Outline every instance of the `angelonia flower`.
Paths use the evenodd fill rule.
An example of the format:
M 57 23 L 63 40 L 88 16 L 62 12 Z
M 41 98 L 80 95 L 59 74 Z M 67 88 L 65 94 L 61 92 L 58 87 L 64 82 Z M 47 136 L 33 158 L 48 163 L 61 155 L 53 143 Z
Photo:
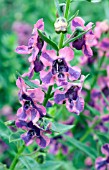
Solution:
M 21 137 L 24 141 L 27 146 L 31 144 L 35 139 L 36 141 L 36 143 L 42 148 L 44 148 L 48 146 L 50 142 L 50 138 L 49 138 L 44 134 L 46 133 L 50 133 L 49 127 L 50 129 L 50 125 L 49 123 L 46 129 L 46 130 L 40 127 L 36 124 L 32 124 L 34 123 L 32 121 L 28 121 L 20 120 L 20 119 L 16 121 L 16 125 L 17 127 L 22 129 L 27 130 L 27 132 L 21 135 Z
M 57 56 L 55 51 L 53 50 L 47 50 L 43 52 L 42 53 L 40 59 L 44 65 L 45 70 L 42 70 L 40 73 L 40 77 L 43 83 L 50 85 L 53 85 L 55 83 L 58 85 L 62 85 L 68 82 L 68 80 L 69 80 L 73 81 L 78 79 L 79 78 L 81 74 L 81 70 L 76 66 L 71 67 L 69 61 L 71 61 L 74 57 L 74 53 L 71 48 L 67 47 L 66 47 L 59 50 L 59 55 Z
M 109 169 L 109 144 L 107 143 L 103 145 L 101 149 L 102 154 L 106 155 L 104 156 L 106 157 L 98 157 L 95 162 L 95 166 L 96 170 L 104 170 Z
M 80 17 L 75 17 L 72 21 L 71 26 L 72 32 L 73 30 L 73 36 L 72 34 L 71 38 L 77 37 L 75 36 L 79 35 L 80 32 L 87 31 L 89 29 L 90 29 L 87 33 L 80 38 L 79 38 L 73 42 L 71 44 L 72 47 L 78 50 L 82 50 L 83 54 L 87 57 L 89 58 L 90 57 L 93 55 L 93 52 L 91 48 L 92 45 L 91 45 L 94 38 L 94 35 L 91 29 L 90 28 L 92 27 L 93 23 L 91 22 L 86 25 L 85 27 L 84 23 L 85 25 L 85 21 Z
M 17 114 L 18 118 L 22 120 L 27 120 L 29 119 L 34 122 L 33 123 L 38 121 L 39 119 L 40 118 L 44 116 L 45 114 L 46 116 L 46 109 L 42 104 L 42 103 L 44 99 L 44 93 L 41 89 L 41 88 L 30 89 L 25 83 L 22 78 L 18 78 L 17 82 L 16 83 L 19 88 L 20 88 L 19 95 L 19 99 L 22 106 L 22 107 L 18 109 Z
M 65 103 L 66 105 L 66 107 L 70 113 L 71 112 L 76 113 L 77 115 L 81 114 L 79 113 L 82 112 L 84 108 L 84 99 L 79 95 L 81 95 L 82 85 L 82 84 L 84 80 L 84 76 L 81 76 L 80 82 L 82 83 L 68 83 L 68 85 L 64 87 L 64 90 L 63 91 L 57 90 L 56 90 L 54 95 L 54 99 L 57 104 L 61 104 Z

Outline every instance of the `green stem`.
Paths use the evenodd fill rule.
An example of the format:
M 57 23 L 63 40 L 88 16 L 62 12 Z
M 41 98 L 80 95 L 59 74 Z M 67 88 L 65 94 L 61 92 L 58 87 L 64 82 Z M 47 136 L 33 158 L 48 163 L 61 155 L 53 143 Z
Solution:
M 70 4 L 70 0 L 67 0 L 66 4 L 66 8 L 64 16 L 67 20 L 68 17 L 68 15 Z M 59 49 L 61 49 L 63 45 L 64 38 L 64 34 L 62 32 L 60 35 L 59 45 Z
M 19 157 L 25 148 L 25 145 L 22 145 L 17 154 L 13 160 L 10 167 L 10 170 L 14 170 L 17 163 L 18 163 Z
M 46 105 L 50 96 L 52 90 L 52 86 L 51 85 L 48 89 L 46 96 L 43 103 L 43 106 L 47 106 Z

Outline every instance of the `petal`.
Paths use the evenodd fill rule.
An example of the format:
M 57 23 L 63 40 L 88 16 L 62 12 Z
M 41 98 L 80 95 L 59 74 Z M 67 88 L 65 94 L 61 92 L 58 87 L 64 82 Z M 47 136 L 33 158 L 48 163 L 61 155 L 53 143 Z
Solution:
M 23 107 L 19 108 L 17 111 L 17 115 L 19 119 L 23 120 L 27 120 L 27 116 L 26 112 L 23 108 Z
M 66 48 L 61 48 L 63 49 L 59 50 L 59 57 L 66 59 L 64 60 L 66 61 L 70 61 L 74 58 L 74 54 L 73 50 L 69 47 L 64 47 Z
M 71 27 L 73 31 L 74 31 L 76 27 L 80 27 L 84 28 L 84 25 L 85 21 L 80 17 L 76 17 L 72 20 L 72 24 Z
M 107 160 L 101 157 L 98 157 L 95 162 L 95 166 L 96 170 L 106 170 L 106 163 L 105 160 Z
M 27 46 L 21 45 L 23 46 L 18 46 L 15 51 L 17 52 L 15 53 L 22 54 L 29 54 L 28 47 L 29 46 Z
M 26 85 L 24 81 L 20 76 L 16 81 L 16 84 L 18 88 L 24 91 L 25 91 L 26 87 Z
M 48 84 L 53 84 L 54 83 L 53 80 L 53 76 L 51 71 L 45 72 L 46 71 L 41 71 L 40 73 L 40 77 L 43 83 Z
M 102 121 L 105 122 L 109 122 L 109 114 L 108 114 L 101 116 Z
M 44 106 L 36 104 L 34 108 L 39 112 L 40 117 L 44 117 L 42 116 L 46 115 L 46 110 Z
M 55 94 L 54 95 L 54 99 L 55 103 L 60 104 L 62 104 L 65 99 L 65 92 L 61 92 L 60 90 L 56 90 Z
M 105 51 L 109 50 L 109 38 L 105 38 L 101 41 L 100 46 L 100 48 L 104 51 Z
M 34 124 L 35 123 L 38 121 L 40 117 L 39 112 L 37 112 L 37 110 L 33 108 L 31 110 L 31 120 Z
M 31 63 L 30 67 L 29 68 L 29 72 L 23 74 L 22 77 L 27 77 L 25 76 L 29 77 L 30 80 L 33 76 L 34 74 L 34 63 Z
M 76 108 L 78 113 L 82 112 L 84 108 L 84 99 L 81 97 L 79 97 L 76 102 Z
M 57 58 L 56 54 L 54 50 L 48 50 L 44 51 L 40 57 L 40 59 L 45 66 L 52 66 L 52 64 L 53 60 L 57 59 Z
M 107 156 L 109 157 L 109 144 L 107 143 L 103 145 L 101 149 L 101 152 Z
M 40 137 L 36 139 L 36 143 L 42 148 L 43 148 L 47 147 L 50 143 L 50 138 L 49 138 L 43 134 L 43 131 L 40 132 Z
M 32 136 L 27 133 L 29 132 L 22 134 L 21 137 L 24 141 L 26 145 L 26 146 L 30 145 L 33 141 L 32 137 L 33 138 Z
M 32 54 L 28 59 L 29 62 L 32 62 L 36 60 L 38 52 L 39 52 L 39 49 L 37 48 L 35 48 L 32 53 Z
M 34 102 L 37 102 L 42 103 L 44 99 L 44 92 L 39 88 L 35 89 L 28 89 L 27 91 L 27 95 L 31 97 Z
M 44 24 L 43 19 L 39 19 L 36 23 L 35 25 L 34 23 L 34 29 L 35 29 L 38 30 L 36 29 L 43 30 L 44 30 Z
M 73 81 L 74 80 L 80 79 L 79 78 L 81 74 L 81 71 L 79 67 L 75 66 L 72 67 L 69 67 L 69 71 L 68 69 L 69 75 L 69 79 Z
M 93 54 L 93 52 L 89 45 L 85 45 L 87 44 L 83 45 L 82 50 L 84 55 L 88 57 L 91 57 Z
M 23 128 L 21 129 L 27 130 L 28 126 L 27 122 L 22 120 L 16 120 L 16 122 L 15 123 L 18 128 Z

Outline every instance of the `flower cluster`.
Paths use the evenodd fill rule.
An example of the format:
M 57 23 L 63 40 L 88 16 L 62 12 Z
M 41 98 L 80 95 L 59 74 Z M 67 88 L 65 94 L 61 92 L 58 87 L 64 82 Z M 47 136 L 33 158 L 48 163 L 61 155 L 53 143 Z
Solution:
M 16 83 L 19 89 L 19 100 L 22 106 L 18 109 L 17 114 L 18 119 L 16 123 L 17 127 L 27 130 L 27 133 L 21 136 L 24 141 L 28 145 L 32 142 L 34 137 L 38 138 L 36 139 L 37 143 L 40 147 L 44 147 L 48 145 L 50 141 L 48 137 L 44 136 L 44 133 L 49 131 L 50 126 L 48 125 L 49 128 L 45 129 L 40 127 L 37 123 L 41 120 L 46 116 L 46 106 L 48 109 L 48 103 L 57 104 L 66 104 L 67 111 L 74 113 L 78 115 L 83 111 L 84 107 L 84 100 L 81 94 L 81 92 L 85 76 L 81 74 L 81 69 L 77 66 L 72 66 L 70 62 L 74 60 L 74 50 L 70 47 L 63 47 L 57 51 L 53 50 L 47 50 L 47 43 L 43 40 L 39 34 L 38 30 L 40 30 L 43 34 L 45 36 L 43 19 L 40 19 L 34 26 L 31 37 L 28 42 L 28 46 L 23 45 L 16 48 L 16 52 L 19 54 L 32 54 L 29 58 L 30 65 L 29 72 L 24 74 L 18 78 Z M 73 32 L 74 37 L 78 35 L 78 30 L 81 26 L 82 32 L 87 31 L 87 33 L 83 36 L 72 43 L 72 46 L 78 50 L 82 50 L 84 54 L 88 57 L 92 57 L 92 52 L 91 47 L 89 42 L 93 37 L 93 33 L 91 29 L 92 23 L 90 23 L 86 26 L 84 26 L 84 22 L 82 18 L 78 17 L 75 17 L 72 22 L 71 28 Z M 27 85 L 24 80 L 25 77 L 27 77 L 29 82 L 35 84 L 35 88 L 31 88 L 31 86 Z M 32 78 L 38 71 L 40 74 L 41 85 L 39 80 L 35 79 L 34 81 Z M 49 91 L 49 96 L 47 95 Z

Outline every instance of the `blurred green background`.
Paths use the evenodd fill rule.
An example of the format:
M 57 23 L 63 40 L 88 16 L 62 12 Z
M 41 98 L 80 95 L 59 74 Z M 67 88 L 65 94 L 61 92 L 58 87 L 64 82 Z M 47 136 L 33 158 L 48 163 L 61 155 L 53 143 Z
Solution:
M 11 106 L 14 114 L 19 106 L 17 94 L 18 90 L 15 83 L 16 77 L 15 79 L 16 71 L 23 73 L 27 70 L 28 66 L 27 57 L 15 53 L 15 49 L 18 44 L 18 38 L 17 34 L 13 28 L 13 23 L 14 25 L 16 21 L 23 22 L 27 23 L 33 27 L 33 23 L 34 25 L 38 19 L 43 18 L 45 23 L 45 30 L 49 36 L 50 35 L 53 39 L 60 36 L 55 34 L 54 31 L 54 27 L 53 27 L 56 17 L 56 9 L 54 4 L 54 0 L 31 0 L 33 1 L 27 0 L 0 0 L 0 33 L 1 38 L 0 39 L 0 109 L 2 109 L 2 107 L 6 105 L 10 105 Z M 84 0 L 85 1 L 79 0 L 74 0 L 71 4 L 70 12 L 70 16 L 73 15 L 79 8 L 79 16 L 82 16 L 86 23 L 90 21 L 94 22 L 95 23 L 97 21 L 101 21 L 109 18 L 108 7 L 109 0 L 103 0 L 99 3 L 91 3 Z M 65 0 L 60 0 L 60 3 L 65 2 Z

